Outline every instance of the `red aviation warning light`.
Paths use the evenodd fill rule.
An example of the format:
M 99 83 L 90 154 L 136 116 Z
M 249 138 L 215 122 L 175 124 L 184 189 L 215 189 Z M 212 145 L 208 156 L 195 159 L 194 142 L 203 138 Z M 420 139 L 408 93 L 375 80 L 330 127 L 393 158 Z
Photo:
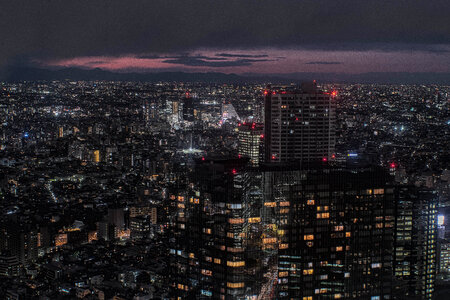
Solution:
M 398 166 L 397 165 L 395 162 L 391 162 L 390 164 L 390 168 L 393 169 L 394 169 Z
M 264 138 L 264 134 L 262 134 L 261 133 L 260 138 Z
M 331 94 L 333 97 L 337 96 L 337 90 L 336 92 L 335 90 L 331 92 Z
M 267 95 L 268 93 L 268 91 L 266 89 L 264 92 L 264 95 Z
M 232 169 L 232 174 L 236 174 L 237 172 L 237 170 L 236 169 Z
M 327 157 L 323 157 L 322 160 L 322 162 L 327 162 L 328 161 Z
M 205 161 L 205 157 L 200 158 L 203 160 L 201 161 Z

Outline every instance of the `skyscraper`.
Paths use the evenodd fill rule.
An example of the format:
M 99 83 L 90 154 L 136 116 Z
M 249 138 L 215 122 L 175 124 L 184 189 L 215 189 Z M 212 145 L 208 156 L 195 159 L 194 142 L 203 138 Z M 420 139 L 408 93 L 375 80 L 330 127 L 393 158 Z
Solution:
M 185 97 L 183 101 L 183 120 L 193 122 L 195 118 L 194 117 L 194 98 L 192 98 L 189 92 L 185 92 Z
M 239 143 L 238 154 L 242 157 L 246 157 L 250 158 L 250 163 L 254 166 L 258 166 L 262 157 L 262 149 L 264 134 L 263 128 L 263 124 L 257 123 L 243 123 L 238 126 L 238 135 Z
M 193 179 L 195 183 L 194 188 L 189 194 L 173 197 L 178 207 L 176 241 L 170 252 L 172 260 L 173 288 L 174 295 L 189 299 L 201 299 L 209 297 L 213 299 L 244 299 L 249 295 L 258 295 L 263 272 L 262 252 L 259 243 L 262 227 L 260 213 L 262 203 L 258 189 L 258 177 L 257 173 L 244 172 L 243 168 L 247 161 L 245 158 L 235 160 L 205 160 L 197 165 L 195 175 Z
M 394 250 L 394 272 L 396 280 L 396 286 L 395 295 L 396 299 L 432 299 L 437 268 L 437 207 L 438 199 L 435 192 L 423 188 L 413 187 L 399 187 L 396 203 L 395 239 Z
M 264 172 L 264 207 L 272 212 L 276 234 L 262 243 L 274 243 L 278 248 L 278 272 L 277 299 L 302 299 L 306 300 L 321 299 L 389 299 L 391 294 L 393 230 L 394 220 L 394 190 L 387 187 L 388 177 L 383 171 L 375 168 L 348 170 L 336 169 L 326 167 L 306 170 L 285 167 L 277 169 L 273 168 Z M 266 212 L 264 218 L 269 224 L 271 212 Z
M 333 98 L 333 94 L 325 93 L 318 90 L 315 82 L 311 84 L 303 84 L 301 90 L 297 90 L 288 88 L 274 88 L 268 87 L 265 92 L 265 162 L 312 161 L 325 161 L 329 159 L 334 152 L 335 142 L 335 102 Z

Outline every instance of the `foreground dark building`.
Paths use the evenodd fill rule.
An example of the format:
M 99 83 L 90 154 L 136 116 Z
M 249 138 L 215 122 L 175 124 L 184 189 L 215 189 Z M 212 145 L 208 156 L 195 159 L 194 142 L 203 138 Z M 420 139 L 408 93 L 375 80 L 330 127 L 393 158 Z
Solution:
M 437 260 L 437 212 L 438 198 L 435 192 L 431 190 L 412 186 L 402 187 L 397 189 L 396 206 L 395 238 L 394 253 L 394 268 L 396 283 L 396 289 L 394 294 L 396 299 L 432 299 L 435 287 Z

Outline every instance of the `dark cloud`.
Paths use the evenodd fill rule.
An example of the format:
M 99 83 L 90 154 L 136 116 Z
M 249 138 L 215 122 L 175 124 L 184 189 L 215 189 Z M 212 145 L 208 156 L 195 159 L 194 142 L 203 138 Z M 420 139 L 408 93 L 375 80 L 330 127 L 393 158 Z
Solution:
M 306 63 L 308 65 L 339 65 L 343 63 L 341 62 L 325 61 L 314 61 Z
M 242 59 L 222 61 L 215 61 L 208 57 L 206 58 L 199 56 L 190 57 L 188 56 L 184 56 L 178 58 L 165 60 L 162 62 L 173 64 L 177 64 L 186 66 L 205 67 L 218 67 L 216 68 L 224 67 L 247 66 L 249 66 L 256 62 L 274 61 L 269 59 Z
M 44 0 L 40 1 L 18 0 L 0 0 L 0 61 L 23 56 L 46 59 L 83 56 L 141 54 L 148 53 L 178 53 L 207 48 L 226 49 L 282 48 L 297 47 L 331 50 L 342 49 L 414 49 L 433 50 L 435 45 L 450 45 L 450 6 L 447 0 L 382 0 L 372 1 L 350 0 L 218 0 L 214 1 L 208 0 L 135 0 L 131 1 L 115 0 Z
M 261 58 L 268 57 L 268 55 L 264 54 L 260 55 L 256 55 L 242 54 L 236 54 L 224 53 L 220 53 L 215 55 L 220 57 L 235 58 Z

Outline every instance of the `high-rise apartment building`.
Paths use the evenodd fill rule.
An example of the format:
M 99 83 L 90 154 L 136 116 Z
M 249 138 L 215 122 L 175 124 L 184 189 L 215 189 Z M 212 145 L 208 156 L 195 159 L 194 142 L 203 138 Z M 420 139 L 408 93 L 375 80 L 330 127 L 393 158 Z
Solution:
M 303 84 L 302 89 L 276 88 L 267 87 L 265 93 L 265 162 L 316 161 L 325 161 L 331 158 L 334 152 L 335 142 L 335 103 L 332 93 L 325 93 L 317 89 L 316 84 Z

